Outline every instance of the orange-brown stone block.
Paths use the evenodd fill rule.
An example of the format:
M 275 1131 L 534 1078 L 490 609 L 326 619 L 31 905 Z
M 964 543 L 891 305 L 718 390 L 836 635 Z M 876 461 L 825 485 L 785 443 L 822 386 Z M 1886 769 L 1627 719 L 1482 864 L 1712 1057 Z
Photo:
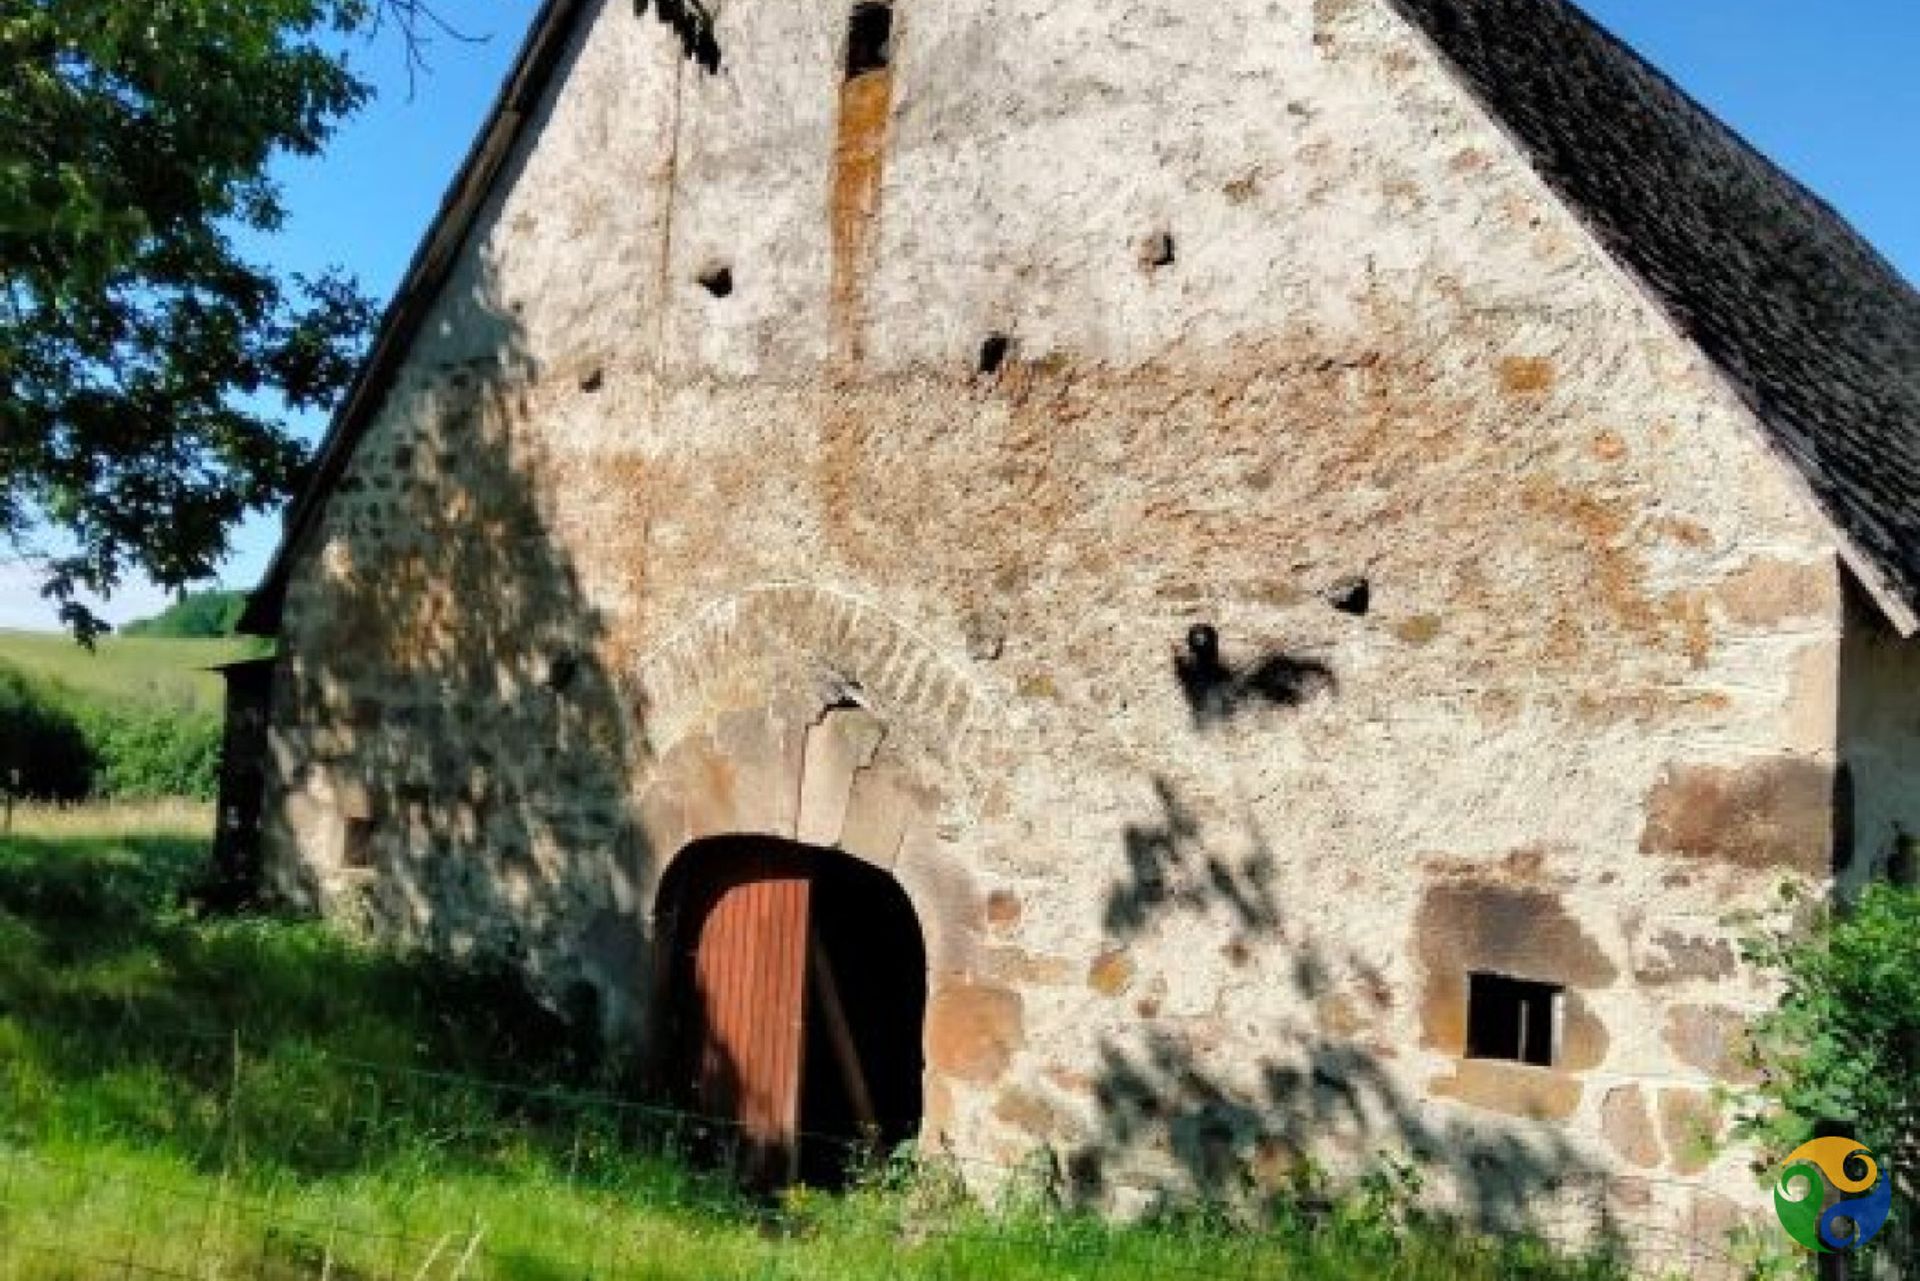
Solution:
M 1020 995 L 1007 989 L 961 981 L 936 990 L 929 1003 L 926 1028 L 927 1053 L 931 1065 L 940 1072 L 963 1081 L 983 1082 L 995 1079 L 1006 1069 L 1014 1054 L 1024 1043 L 1024 1006 Z
M 1682 765 L 1671 767 L 1649 795 L 1640 849 L 1646 853 L 1678 856 L 1750 869 L 1779 868 L 1819 879 L 1829 870 L 1834 832 L 1834 769 L 1819 761 L 1778 755 L 1735 766 Z
M 1452 1075 L 1436 1079 L 1430 1088 L 1436 1095 L 1453 1098 L 1481 1109 L 1534 1120 L 1564 1120 L 1576 1112 L 1584 1090 L 1577 1079 L 1560 1072 L 1511 1063 L 1481 1060 L 1465 1060 L 1458 1064 Z
M 1630 1085 L 1613 1088 L 1605 1095 L 1601 1107 L 1602 1131 L 1609 1144 L 1622 1158 L 1641 1168 L 1654 1168 L 1662 1163 L 1663 1153 L 1644 1094 L 1640 1087 Z

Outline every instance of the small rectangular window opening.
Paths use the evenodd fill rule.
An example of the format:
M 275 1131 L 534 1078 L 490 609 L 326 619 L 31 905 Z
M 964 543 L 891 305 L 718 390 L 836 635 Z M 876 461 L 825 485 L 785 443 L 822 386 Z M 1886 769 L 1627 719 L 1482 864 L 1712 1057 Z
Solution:
M 343 858 L 344 866 L 351 869 L 367 869 L 373 867 L 373 839 L 374 825 L 372 819 L 365 817 L 349 817 L 345 823 Z
M 858 3 L 851 13 L 847 51 L 846 76 L 851 80 L 870 72 L 884 68 L 890 64 L 893 11 L 890 3 Z
M 1473 972 L 1469 976 L 1466 1053 L 1468 1058 L 1512 1061 L 1538 1066 L 1551 1066 L 1558 1060 L 1558 1010 L 1564 989 L 1558 985 L 1522 980 L 1494 974 Z

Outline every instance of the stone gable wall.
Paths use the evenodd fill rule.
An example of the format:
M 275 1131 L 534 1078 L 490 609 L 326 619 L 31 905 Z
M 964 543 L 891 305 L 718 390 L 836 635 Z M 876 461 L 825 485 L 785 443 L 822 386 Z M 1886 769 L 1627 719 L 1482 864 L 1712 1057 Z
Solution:
M 1277 1180 L 1309 1148 L 1338 1165 L 1387 1148 L 1426 1153 L 1464 1203 L 1492 1220 L 1524 1212 L 1549 1177 L 1597 1174 L 1643 1214 L 1727 1216 L 1759 1206 L 1740 1154 L 1715 1151 L 1708 1087 L 1736 1072 L 1739 1017 L 1762 997 L 1738 970 L 1722 916 L 1830 868 L 1842 590 L 1832 542 L 1720 383 L 1594 248 L 1408 29 L 1371 1 L 1196 6 L 1165 0 L 899 2 L 892 70 L 843 88 L 837 10 L 734 5 L 720 17 L 721 75 L 680 60 L 670 32 L 621 3 L 600 9 L 297 566 L 288 597 L 273 752 L 272 865 L 284 891 L 439 947 L 508 951 L 557 992 L 587 984 L 614 1030 L 644 1027 L 651 886 L 685 840 L 726 829 L 768 831 L 890 851 L 934 944 L 928 1129 L 973 1158 L 1011 1164 L 1047 1144 L 1087 1189 L 1120 1204 L 1243 1174 Z M 1563 1061 L 1553 1070 L 1463 1060 L 1464 972 L 1478 967 L 1567 985 Z M 823 724 L 851 705 L 878 737 L 808 754 Z M 1204 662 L 1185 641 L 1203 623 L 1220 641 Z

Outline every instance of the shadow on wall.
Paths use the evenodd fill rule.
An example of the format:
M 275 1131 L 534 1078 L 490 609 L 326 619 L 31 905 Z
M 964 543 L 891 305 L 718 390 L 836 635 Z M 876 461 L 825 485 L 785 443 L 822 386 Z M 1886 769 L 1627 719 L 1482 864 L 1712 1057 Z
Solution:
M 1230 858 L 1205 840 L 1200 821 L 1164 778 L 1155 778 L 1154 787 L 1162 813 L 1158 822 L 1129 825 L 1122 834 L 1127 874 L 1110 888 L 1103 921 L 1108 935 L 1122 941 L 1137 937 L 1166 916 L 1177 913 L 1205 914 L 1217 907 L 1224 908 L 1237 933 L 1228 946 L 1230 952 L 1278 932 L 1283 920 L 1273 888 L 1277 862 L 1261 831 L 1248 819 L 1247 851 L 1239 858 Z
M 381 427 L 364 437 L 294 575 L 281 631 L 285 666 L 275 714 L 287 744 L 279 847 L 301 855 L 277 860 L 288 896 L 365 917 L 378 931 L 452 955 L 489 957 L 519 965 L 572 1015 L 615 1031 L 632 1018 L 647 984 L 646 906 L 635 899 L 655 857 L 629 816 L 633 716 L 604 657 L 606 633 L 564 545 L 549 532 L 554 462 L 534 427 L 542 377 L 519 324 L 487 275 L 462 286 L 449 327 L 469 357 L 409 371 L 389 395 Z
M 1222 657 L 1219 636 L 1213 627 L 1202 624 L 1188 629 L 1185 653 L 1176 653 L 1173 667 L 1197 728 L 1206 729 L 1229 722 L 1244 712 L 1260 705 L 1282 708 L 1295 708 L 1319 695 L 1336 691 L 1337 682 L 1332 668 L 1321 659 L 1279 651 L 1269 652 L 1242 668 L 1231 667 Z
M 1388 1039 L 1396 991 L 1363 958 L 1328 948 L 1309 923 L 1287 913 L 1276 888 L 1275 860 L 1263 831 L 1249 815 L 1239 835 L 1210 832 L 1167 780 L 1155 779 L 1161 815 L 1124 833 L 1125 871 L 1109 891 L 1104 924 L 1113 946 L 1121 948 L 1182 916 L 1221 920 L 1220 983 L 1287 987 L 1306 1014 L 1294 1025 L 1228 1027 L 1218 1011 L 1202 1017 L 1162 1018 L 1152 992 L 1135 1003 L 1139 1032 L 1104 1044 L 1092 1087 L 1099 1115 L 1094 1131 L 1068 1153 L 1065 1175 L 1077 1200 L 1096 1205 L 1124 1187 L 1160 1206 L 1177 1206 L 1195 1195 L 1230 1198 L 1296 1188 L 1308 1158 L 1363 1165 L 1383 1151 L 1414 1156 L 1429 1176 L 1458 1187 L 1457 1211 L 1477 1226 L 1504 1229 L 1537 1225 L 1535 1215 L 1568 1180 L 1595 1173 L 1558 1133 L 1536 1126 L 1525 1138 L 1438 1119 L 1405 1091 L 1385 1065 L 1398 1053 Z M 1256 1060 L 1231 1052 L 1227 1040 L 1296 1048 Z M 1280 959 L 1267 973 L 1254 968 L 1264 956 Z

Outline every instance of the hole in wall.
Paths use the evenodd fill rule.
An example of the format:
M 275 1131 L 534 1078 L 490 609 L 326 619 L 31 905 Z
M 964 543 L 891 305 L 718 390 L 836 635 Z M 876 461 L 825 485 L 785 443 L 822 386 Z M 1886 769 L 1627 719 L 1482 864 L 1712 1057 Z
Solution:
M 1007 334 L 997 332 L 988 335 L 982 342 L 978 359 L 978 369 L 981 374 L 990 376 L 1000 373 L 1011 351 L 1011 339 Z
M 1188 651 L 1195 663 L 1218 667 L 1219 663 L 1219 638 L 1217 629 L 1210 624 L 1196 624 L 1189 627 L 1186 637 Z
M 1887 854 L 1887 880 L 1898 885 L 1920 885 L 1920 835 L 1913 835 L 1896 823 L 1893 827 L 1893 853 Z
M 1834 875 L 1839 876 L 1848 871 L 1853 864 L 1856 840 L 1856 789 L 1850 763 L 1842 762 L 1836 770 L 1833 787 L 1833 805 L 1834 819 L 1832 837 L 1831 866 Z
M 1143 267 L 1150 271 L 1170 266 L 1176 261 L 1175 240 L 1170 232 L 1162 230 L 1152 233 L 1143 240 L 1140 249 L 1140 261 Z
M 595 369 L 584 376 L 580 382 L 580 388 L 582 392 L 590 394 L 599 392 L 604 386 L 605 379 L 603 370 Z
M 563 693 L 573 685 L 579 676 L 581 664 L 578 656 L 568 651 L 561 651 L 553 656 L 550 662 L 545 683 L 554 692 Z
M 1893 848 L 1888 860 L 1887 877 L 1893 884 L 1910 887 L 1920 885 L 1920 838 L 1909 833 L 1902 827 L 1896 824 Z
M 850 80 L 891 65 L 893 12 L 891 5 L 884 3 L 860 3 L 853 8 L 849 21 L 846 67 L 846 78 Z
M 869 705 L 868 695 L 860 681 L 841 672 L 826 672 L 817 689 L 820 702 L 822 718 L 828 711 L 863 708 Z
M 1365 576 L 1351 575 L 1338 580 L 1327 589 L 1326 598 L 1329 604 L 1338 611 L 1356 616 L 1363 616 L 1368 613 L 1371 603 L 1371 584 Z
M 678 39 L 683 56 L 710 74 L 718 73 L 722 60 L 722 51 L 717 38 L 714 16 L 701 0 L 636 0 L 636 13 L 643 14 L 651 7 L 659 21 L 670 28 Z
M 711 295 L 718 298 L 728 297 L 734 290 L 734 282 L 730 267 L 723 265 L 712 265 L 702 270 L 697 277 L 698 283 Z
M 1553 1066 L 1558 1057 L 1558 1013 L 1565 989 L 1560 986 L 1483 972 L 1469 973 L 1466 1057 L 1522 1063 L 1542 1067 Z

